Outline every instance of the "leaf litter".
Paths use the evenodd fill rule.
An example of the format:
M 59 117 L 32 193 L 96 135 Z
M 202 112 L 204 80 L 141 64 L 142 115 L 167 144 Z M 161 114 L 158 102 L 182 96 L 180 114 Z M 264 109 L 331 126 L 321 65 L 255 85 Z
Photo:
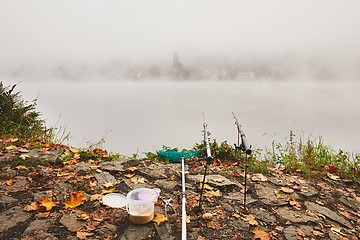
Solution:
M 304 179 L 295 174 L 285 174 L 284 169 L 269 169 L 270 175 L 258 173 L 248 175 L 247 207 L 243 208 L 243 190 L 239 184 L 228 187 L 215 187 L 205 183 L 202 209 L 198 209 L 199 201 L 199 192 L 202 186 L 191 182 L 187 182 L 188 193 L 187 198 L 187 229 L 191 239 L 214 239 L 214 237 L 224 239 L 284 239 L 289 226 L 294 225 L 298 239 L 328 239 L 332 233 L 342 239 L 359 239 L 360 224 L 359 207 L 360 200 L 359 185 L 355 182 L 347 181 L 337 174 L 336 169 L 329 167 L 322 179 Z M 35 184 L 26 189 L 15 187 L 22 181 L 7 173 L 2 173 L 4 181 L 0 186 L 1 193 L 9 195 L 7 188 L 11 188 L 11 196 L 21 200 L 11 204 L 3 205 L 2 212 L 11 207 L 18 205 L 26 212 L 39 219 L 53 219 L 55 226 L 48 231 L 55 236 L 74 237 L 81 239 L 93 238 L 108 239 L 116 239 L 121 236 L 127 236 L 130 230 L 128 216 L 124 209 L 113 209 L 102 205 L 102 196 L 107 193 L 118 192 L 126 194 L 132 187 L 122 180 L 129 179 L 131 184 L 147 187 L 161 187 L 161 194 L 173 197 L 173 203 L 177 211 L 181 213 L 181 188 L 166 189 L 153 183 L 159 179 L 142 171 L 154 161 L 148 159 L 123 161 L 125 172 L 111 172 L 117 179 L 116 183 L 97 184 L 93 173 L 106 171 L 98 165 L 104 160 L 109 160 L 109 154 L 104 150 L 96 149 L 85 152 L 81 149 L 58 145 L 46 144 L 38 150 L 46 157 L 58 151 L 62 152 L 56 161 L 30 165 L 29 161 L 36 161 L 29 153 L 30 145 L 19 146 L 16 141 L 10 139 L 2 151 L 16 158 L 22 157 L 26 164 L 11 165 L 11 161 L 1 158 L 0 163 L 2 168 L 11 167 L 19 175 L 26 176 Z M 166 217 L 163 213 L 163 203 L 159 200 L 155 205 L 155 216 L 152 222 L 143 227 L 151 230 L 154 237 L 159 234 L 153 224 L 161 228 L 166 225 L 170 226 L 170 235 L 177 239 L 181 239 L 181 214 L 172 214 Z M 214 160 L 215 166 L 209 166 L 210 171 L 218 174 L 225 171 L 225 176 L 231 181 L 243 182 L 245 176 L 229 169 L 240 167 L 238 163 Z M 74 211 L 80 211 L 75 215 L 74 224 L 80 222 L 83 226 L 74 232 L 63 232 L 59 220 Z M 195 161 L 189 161 L 189 174 L 202 174 L 203 165 Z M 180 182 L 179 175 L 171 171 L 162 177 L 170 182 Z M 37 201 L 32 200 L 32 193 L 43 192 L 52 189 L 52 195 L 42 197 Z M 330 210 L 323 213 L 321 208 L 309 210 L 304 206 L 307 201 L 315 203 L 320 207 L 324 207 Z M 284 207 L 292 209 L 293 216 L 279 216 L 276 210 Z M 305 231 L 300 227 L 309 223 L 301 222 L 303 216 L 313 219 L 308 226 L 311 231 Z M 15 228 L 0 231 L 0 239 L 14 234 Z M 82 170 L 78 167 L 80 162 L 88 163 L 94 170 Z M 341 225 L 340 217 L 349 220 L 353 228 Z M 347 206 L 339 201 L 339 194 L 349 200 Z M 166 169 L 166 164 L 159 164 L 157 170 Z M 18 237 L 23 239 L 36 237 L 32 235 Z M 221 183 L 225 180 L 219 178 L 212 181 Z M 271 191 L 261 192 L 262 187 Z M 261 208 L 265 211 L 255 211 Z M 38 167 L 44 164 L 43 168 Z

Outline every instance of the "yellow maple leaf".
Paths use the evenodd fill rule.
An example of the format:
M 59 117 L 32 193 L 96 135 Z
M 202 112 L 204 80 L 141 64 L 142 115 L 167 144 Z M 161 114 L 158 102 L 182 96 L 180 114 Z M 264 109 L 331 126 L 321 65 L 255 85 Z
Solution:
M 155 213 L 155 215 L 152 221 L 156 222 L 158 226 L 159 226 L 168 221 L 168 218 L 163 215 L 165 214 L 159 213 Z
M 56 203 L 52 201 L 52 198 L 47 197 L 43 197 L 39 202 L 39 206 L 42 206 L 46 208 L 46 211 L 50 211 L 55 205 L 56 207 Z
M 74 208 L 78 206 L 83 204 L 86 200 L 86 196 L 84 192 L 82 191 L 75 191 L 70 193 L 70 197 L 69 199 L 65 199 L 63 202 L 65 206 L 65 208 Z
M 256 234 L 255 235 L 253 239 L 265 240 L 269 240 L 270 239 L 270 235 L 269 233 L 264 231 L 264 230 L 258 228 L 254 228 L 256 229 L 252 230 L 252 233 Z

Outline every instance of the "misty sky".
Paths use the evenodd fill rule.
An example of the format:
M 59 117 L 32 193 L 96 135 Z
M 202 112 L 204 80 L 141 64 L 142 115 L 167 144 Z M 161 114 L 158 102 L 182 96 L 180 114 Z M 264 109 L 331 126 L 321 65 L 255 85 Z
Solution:
M 359 61 L 360 51 L 359 45 L 360 41 L 360 0 L 354 0 L 201 0 L 183 0 L 179 1 L 163 0 L 125 0 L 0 0 L 0 66 L 5 66 L 27 63 L 64 62 L 99 62 L 120 59 L 169 59 L 175 50 L 185 57 L 192 55 L 206 56 L 217 55 L 230 57 L 249 56 L 264 58 L 283 55 L 308 56 L 322 58 L 335 57 Z

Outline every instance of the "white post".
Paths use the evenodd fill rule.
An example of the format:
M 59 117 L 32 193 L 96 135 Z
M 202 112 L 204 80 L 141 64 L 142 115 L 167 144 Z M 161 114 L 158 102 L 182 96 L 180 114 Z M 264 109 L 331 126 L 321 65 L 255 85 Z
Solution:
M 185 183 L 185 175 L 184 158 L 183 156 L 181 160 L 182 168 L 182 240 L 186 240 L 186 200 Z

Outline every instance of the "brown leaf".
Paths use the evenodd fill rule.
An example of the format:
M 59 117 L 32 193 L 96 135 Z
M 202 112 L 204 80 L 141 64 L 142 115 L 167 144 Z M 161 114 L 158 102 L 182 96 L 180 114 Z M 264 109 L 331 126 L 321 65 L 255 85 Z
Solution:
M 294 192 L 294 189 L 286 187 L 281 187 L 280 189 L 282 192 L 290 194 Z
M 36 200 L 34 203 L 33 201 L 30 205 L 26 205 L 24 208 L 25 211 L 37 211 L 39 208 L 38 202 Z
M 78 231 L 77 233 L 77 237 L 80 239 L 88 239 L 86 238 L 95 234 L 90 232 L 84 231 Z
M 78 206 L 83 204 L 86 200 L 86 197 L 83 191 L 78 191 L 74 192 L 71 192 L 70 195 L 70 199 L 66 199 L 62 202 L 65 204 L 65 208 L 74 208 Z
M 247 215 L 242 219 L 245 221 L 246 221 L 251 225 L 258 225 L 258 222 L 257 222 L 255 217 L 251 214 Z
M 206 220 L 211 220 L 213 217 L 214 216 L 210 213 L 204 213 L 202 216 L 203 219 Z
M 217 230 L 222 229 L 222 227 L 219 223 L 214 221 L 211 221 L 207 223 L 207 227 L 213 229 Z
M 265 240 L 269 240 L 270 238 L 270 233 L 266 232 L 261 229 L 257 228 L 256 227 L 253 231 L 252 229 L 252 233 L 256 234 L 255 235 L 253 239 Z
M 255 181 L 259 181 L 263 182 L 267 181 L 267 179 L 263 174 L 259 173 L 256 173 L 251 175 L 251 180 Z
M 130 167 L 126 169 L 129 170 L 127 171 L 133 172 L 137 170 L 137 168 L 135 167 Z
M 221 194 L 220 190 L 215 190 L 217 191 L 206 191 L 204 194 L 204 196 L 209 197 L 218 197 L 222 196 L 222 192 Z
M 341 178 L 340 177 L 336 175 L 329 173 L 327 173 L 327 176 L 331 179 L 337 181 Z

